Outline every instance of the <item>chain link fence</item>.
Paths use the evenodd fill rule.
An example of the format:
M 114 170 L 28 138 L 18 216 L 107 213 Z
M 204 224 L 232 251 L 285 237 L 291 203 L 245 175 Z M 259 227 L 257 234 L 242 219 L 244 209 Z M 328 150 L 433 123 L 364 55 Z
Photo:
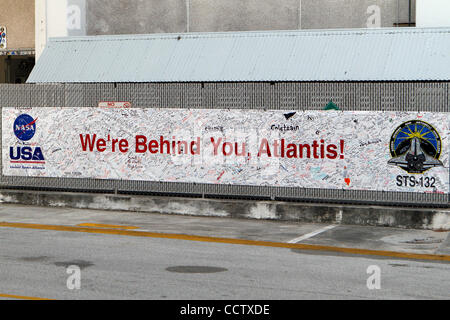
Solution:
M 322 110 L 331 99 L 342 110 L 447 112 L 450 105 L 450 84 L 446 82 L 339 82 L 332 83 L 310 82 L 278 82 L 206 83 L 116 83 L 76 84 L 28 84 L 24 85 L 4 84 L 0 85 L 0 107 L 95 107 L 101 101 L 130 101 L 133 107 L 146 108 L 259 109 L 282 110 Z M 220 185 L 148 181 L 112 180 L 65 178 L 37 178 L 4 176 L 0 174 L 0 187 L 5 188 L 89 192 L 170 195 L 187 195 L 193 197 L 216 197 L 306 201 L 319 201 L 345 203 L 374 203 L 394 205 L 429 206 L 447 206 L 449 202 L 449 194 L 371 191 L 234 185 Z

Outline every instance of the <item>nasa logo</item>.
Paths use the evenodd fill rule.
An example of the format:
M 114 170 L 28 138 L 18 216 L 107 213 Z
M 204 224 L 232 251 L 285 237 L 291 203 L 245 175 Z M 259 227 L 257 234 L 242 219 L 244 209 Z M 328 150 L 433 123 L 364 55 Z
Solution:
M 392 157 L 388 162 L 388 164 L 397 166 L 410 173 L 420 174 L 434 167 L 444 166 L 439 159 L 441 154 L 442 144 L 440 136 L 433 126 L 425 122 L 418 120 L 411 120 L 402 124 L 396 129 L 392 135 L 390 143 L 390 153 Z
M 18 116 L 15 121 L 13 127 L 14 132 L 16 136 L 19 140 L 26 141 L 30 141 L 28 140 L 32 139 L 35 134 L 36 130 L 36 122 L 37 118 L 33 119 L 30 115 L 26 114 L 21 114 L 23 115 Z
M 16 163 L 37 163 L 44 164 L 45 159 L 42 150 L 39 146 L 35 147 L 29 146 L 18 146 L 14 147 L 10 146 L 10 156 L 11 162 Z M 13 130 L 16 137 L 20 140 L 25 142 L 31 140 L 34 136 L 36 132 L 36 124 L 37 118 L 35 119 L 27 114 L 22 114 L 15 119 L 13 126 Z

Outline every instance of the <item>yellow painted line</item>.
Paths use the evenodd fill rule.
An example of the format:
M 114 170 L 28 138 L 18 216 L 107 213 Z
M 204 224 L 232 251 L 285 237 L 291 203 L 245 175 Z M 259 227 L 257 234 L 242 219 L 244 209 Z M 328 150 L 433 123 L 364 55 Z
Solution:
M 53 300 L 51 299 L 42 298 L 36 297 L 32 297 L 24 296 L 14 295 L 4 294 L 0 294 L 0 298 L 6 298 L 22 300 Z
M 423 260 L 450 261 L 450 255 L 423 254 L 389 251 L 373 250 L 316 245 L 295 243 L 290 243 L 263 241 L 212 237 L 178 234 L 145 232 L 129 230 L 95 228 L 91 228 L 72 226 L 48 225 L 36 224 L 0 222 L 0 227 L 4 227 L 28 229 L 73 232 L 79 232 L 99 234 L 104 234 L 128 236 L 141 237 L 170 239 L 181 240 L 207 242 L 228 244 L 272 247 L 305 250 L 336 252 L 359 255 L 379 256 L 397 258 Z
M 127 230 L 138 229 L 138 227 L 132 226 L 114 225 L 105 224 L 87 223 L 82 223 L 77 225 L 77 226 L 82 227 L 91 227 L 98 228 L 117 229 L 123 229 Z

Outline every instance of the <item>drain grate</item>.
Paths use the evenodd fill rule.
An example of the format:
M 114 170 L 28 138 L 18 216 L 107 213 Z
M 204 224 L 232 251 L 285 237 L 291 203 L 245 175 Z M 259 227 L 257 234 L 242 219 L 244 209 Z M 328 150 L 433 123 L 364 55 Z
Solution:
M 93 263 L 89 261 L 79 260 L 74 260 L 72 261 L 56 262 L 53 264 L 59 267 L 63 267 L 67 268 L 72 265 L 78 266 L 80 269 L 84 269 L 88 267 L 94 266 L 94 264 Z
M 405 241 L 404 242 L 404 243 L 413 244 L 433 244 L 440 243 L 444 240 L 440 239 L 436 239 L 432 237 L 428 237 L 426 238 L 422 238 Z
M 181 273 L 215 273 L 228 271 L 228 269 L 224 268 L 208 266 L 172 266 L 174 267 L 169 267 L 165 269 L 170 272 Z

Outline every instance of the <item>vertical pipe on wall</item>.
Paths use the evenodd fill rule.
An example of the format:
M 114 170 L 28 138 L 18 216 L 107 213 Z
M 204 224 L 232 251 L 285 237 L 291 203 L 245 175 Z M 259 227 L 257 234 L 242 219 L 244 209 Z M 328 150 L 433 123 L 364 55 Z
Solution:
M 408 9 L 408 26 L 411 26 L 412 21 L 411 17 L 412 13 L 412 0 L 409 0 Z

